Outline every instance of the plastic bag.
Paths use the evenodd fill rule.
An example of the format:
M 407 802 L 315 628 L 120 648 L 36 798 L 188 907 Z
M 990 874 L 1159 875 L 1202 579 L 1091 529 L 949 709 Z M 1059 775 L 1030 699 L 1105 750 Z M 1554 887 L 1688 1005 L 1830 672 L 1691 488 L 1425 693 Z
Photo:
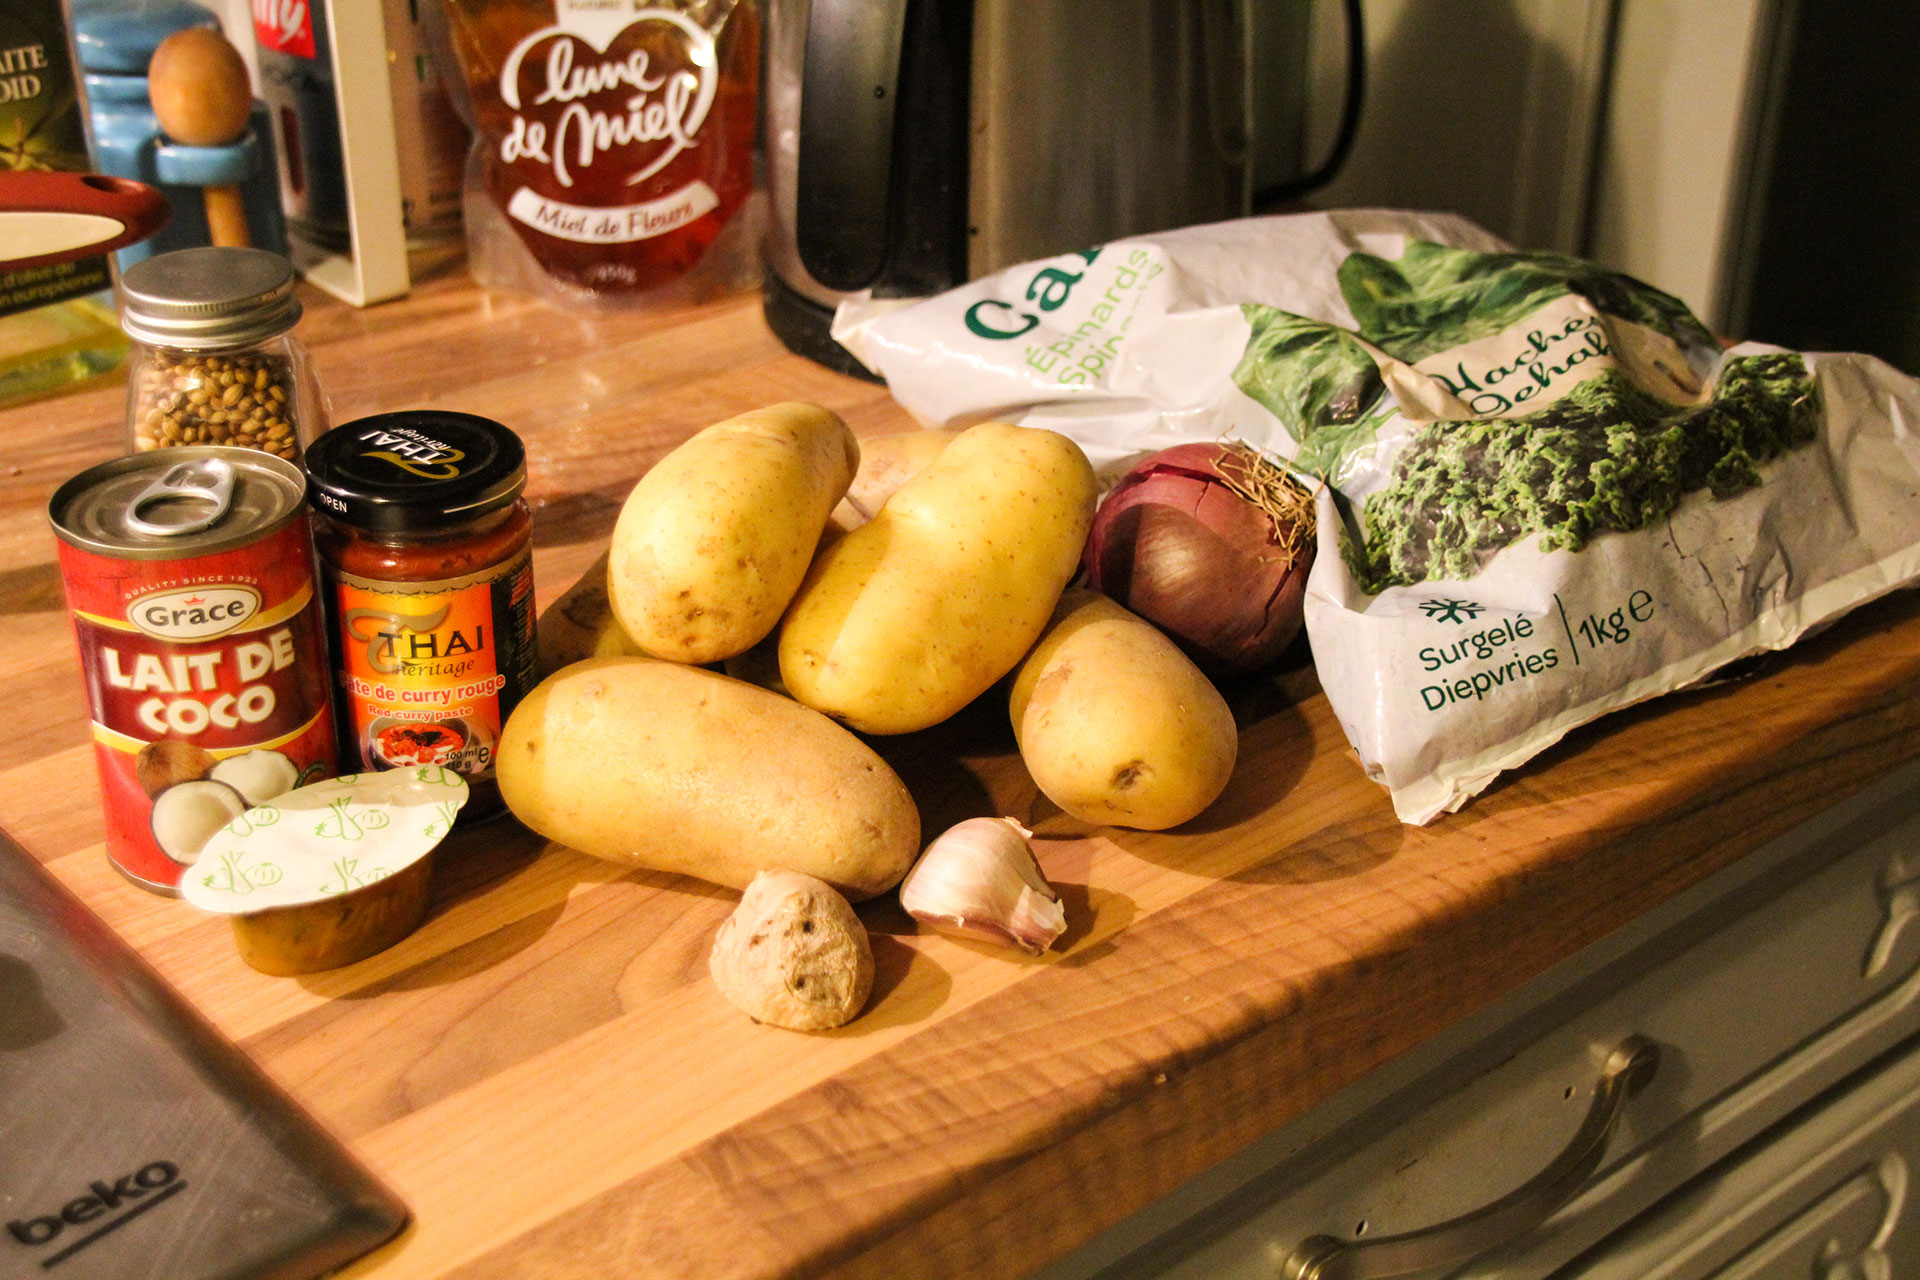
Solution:
M 470 267 L 481 284 L 522 289 L 561 303 L 604 307 L 682 301 L 752 286 L 758 279 L 759 200 L 754 193 L 753 153 L 759 56 L 758 14 L 747 0 L 448 0 L 441 52 L 458 107 L 475 134 L 464 187 Z
M 1320 681 L 1365 769 L 1389 788 L 1399 817 L 1417 824 L 1458 808 L 1495 778 L 1603 713 L 1694 683 L 1741 656 L 1784 647 L 1858 605 L 1920 577 L 1920 383 L 1867 356 L 1797 354 L 1753 343 L 1724 350 L 1680 302 L 1632 279 L 1562 255 L 1516 253 L 1462 219 L 1374 210 L 1243 220 L 1133 239 L 1017 268 L 922 302 L 845 302 L 833 334 L 886 379 L 897 400 L 932 425 L 1000 418 L 1065 432 L 1103 464 L 1194 439 L 1239 438 L 1327 481 L 1304 614 Z

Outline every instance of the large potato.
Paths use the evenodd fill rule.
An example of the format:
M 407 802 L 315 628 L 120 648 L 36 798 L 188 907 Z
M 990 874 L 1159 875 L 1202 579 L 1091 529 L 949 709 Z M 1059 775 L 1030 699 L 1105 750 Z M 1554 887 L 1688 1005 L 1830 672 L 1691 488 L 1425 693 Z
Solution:
M 1011 719 L 1022 757 L 1038 788 L 1064 811 L 1090 822 L 1147 830 L 1163 830 L 1194 818 L 1216 799 L 1230 779 L 1237 755 L 1237 730 L 1229 707 L 1200 670 L 1161 631 L 1096 592 L 1074 589 L 1063 594 L 1050 627 L 1018 670 L 1010 700 Z
M 496 768 L 502 796 L 517 819 L 552 840 L 624 865 L 681 873 L 742 890 L 762 870 L 791 870 L 825 880 L 853 900 L 871 897 L 899 883 L 919 849 L 919 815 L 902 781 L 868 746 L 826 717 L 770 692 L 710 671 L 639 657 L 584 660 L 544 680 L 514 709 L 499 741 Z
M 1059 594 L 1076 570 L 1098 492 L 1092 467 L 1073 441 L 1052 432 L 987 422 L 964 431 L 938 458 L 895 492 L 873 519 L 819 552 L 779 632 L 779 667 L 785 687 L 796 699 L 865 732 L 887 734 L 918 730 L 948 718 L 1013 668 L 1043 629 Z
M 603 553 L 564 594 L 542 611 L 537 621 L 537 639 L 542 675 L 550 674 L 574 662 L 591 657 L 638 655 L 641 651 L 614 616 L 608 587 L 609 553 Z
M 837 415 L 816 405 L 786 402 L 748 413 L 704 429 L 660 460 L 635 486 L 621 512 L 612 537 L 608 581 L 614 613 L 627 633 L 646 654 L 692 664 L 712 663 L 742 652 L 771 632 L 806 571 L 829 515 L 846 490 L 860 458 L 855 437 Z

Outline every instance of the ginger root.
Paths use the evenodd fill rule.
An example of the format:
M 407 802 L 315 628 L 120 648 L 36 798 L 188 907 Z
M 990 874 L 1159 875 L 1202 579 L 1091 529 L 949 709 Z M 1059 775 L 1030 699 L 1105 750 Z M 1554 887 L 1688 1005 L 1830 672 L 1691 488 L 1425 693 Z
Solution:
M 723 996 L 755 1020 L 797 1030 L 822 1030 L 844 1025 L 860 1012 L 871 991 L 875 971 L 867 931 L 844 897 L 824 881 L 792 871 L 762 871 L 749 883 L 735 912 L 720 926 L 710 958 L 710 973 Z

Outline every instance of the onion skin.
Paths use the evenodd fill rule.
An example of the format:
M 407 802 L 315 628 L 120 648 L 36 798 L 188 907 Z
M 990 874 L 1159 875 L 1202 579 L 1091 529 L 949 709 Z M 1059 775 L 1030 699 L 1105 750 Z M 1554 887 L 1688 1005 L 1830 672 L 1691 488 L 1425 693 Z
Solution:
M 1311 508 L 1301 529 L 1278 529 L 1269 511 L 1236 491 L 1221 462 L 1231 467 L 1231 446 L 1213 443 L 1180 445 L 1145 458 L 1128 471 L 1106 496 L 1095 516 L 1085 556 L 1089 585 L 1167 632 L 1210 677 L 1248 672 L 1273 664 L 1297 636 L 1302 626 L 1305 586 L 1313 555 Z

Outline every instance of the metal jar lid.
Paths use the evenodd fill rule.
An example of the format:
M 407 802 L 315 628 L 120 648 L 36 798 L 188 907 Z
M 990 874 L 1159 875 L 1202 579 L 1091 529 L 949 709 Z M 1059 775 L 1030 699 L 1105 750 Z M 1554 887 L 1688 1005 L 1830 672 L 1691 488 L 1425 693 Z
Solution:
M 169 560 L 208 555 L 251 544 L 302 515 L 305 511 L 308 482 L 298 466 L 251 449 L 220 446 L 197 446 L 132 454 L 92 467 L 59 486 L 49 501 L 49 519 L 59 539 L 84 550 L 124 560 Z
M 148 345 L 191 350 L 218 349 L 251 345 L 285 333 L 300 319 L 301 307 L 294 295 L 295 274 L 291 261 L 278 254 L 254 248 L 200 247 L 159 254 L 141 261 L 122 275 L 122 327 L 129 336 Z

